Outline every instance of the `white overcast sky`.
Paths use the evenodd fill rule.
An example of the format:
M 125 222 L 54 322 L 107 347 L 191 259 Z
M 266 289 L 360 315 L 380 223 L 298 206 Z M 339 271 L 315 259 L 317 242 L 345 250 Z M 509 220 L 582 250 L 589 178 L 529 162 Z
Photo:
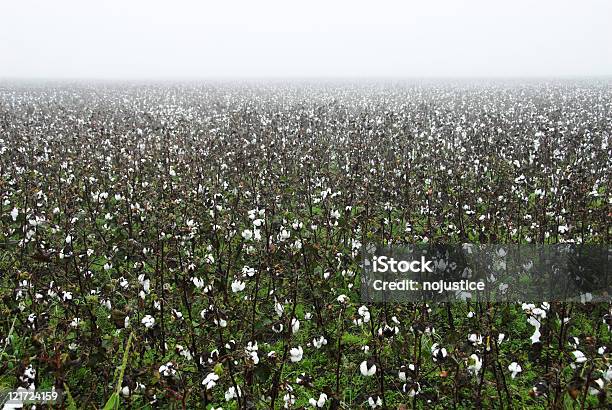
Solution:
M 430 0 L 412 1 L 310 0 L 306 1 L 274 0 L 159 1 L 155 0 L 1 0 L 0 5 L 0 78 L 122 78 L 133 79 L 282 77 L 392 77 L 591 76 L 612 75 L 612 0 Z

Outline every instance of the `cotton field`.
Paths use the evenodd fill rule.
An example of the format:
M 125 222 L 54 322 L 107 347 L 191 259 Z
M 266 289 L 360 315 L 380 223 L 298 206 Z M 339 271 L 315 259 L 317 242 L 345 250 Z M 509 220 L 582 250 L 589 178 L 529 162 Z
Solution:
M 361 251 L 364 244 L 610 244 L 612 232 L 612 82 L 596 79 L 587 81 L 444 81 L 361 83 L 323 81 L 248 83 L 44 83 L 0 84 L 0 389 L 61 389 L 64 408 L 175 408 L 179 409 L 358 408 L 609 408 L 611 401 L 612 304 L 563 302 L 392 304 L 365 303 L 360 297 Z

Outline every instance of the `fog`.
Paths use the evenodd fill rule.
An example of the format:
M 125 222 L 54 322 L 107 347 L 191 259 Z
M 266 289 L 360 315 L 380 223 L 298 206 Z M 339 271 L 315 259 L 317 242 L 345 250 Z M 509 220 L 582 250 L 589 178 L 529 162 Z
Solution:
M 568 1 L 557 0 L 469 1 L 438 0 L 406 1 L 315 0 L 307 1 L 199 1 L 115 0 L 94 2 L 73 0 L 44 1 L 23 0 L 0 3 L 0 78 L 196 79 L 204 78 L 317 77 L 451 77 L 600 76 L 612 74 L 612 24 L 612 2 L 604 0 Z

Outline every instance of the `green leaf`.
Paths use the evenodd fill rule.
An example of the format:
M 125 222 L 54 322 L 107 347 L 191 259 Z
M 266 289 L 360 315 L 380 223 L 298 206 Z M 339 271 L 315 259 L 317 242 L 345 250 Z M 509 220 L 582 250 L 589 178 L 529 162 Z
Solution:
M 114 392 L 110 397 L 103 408 L 103 410 L 117 410 L 119 409 L 120 399 L 118 392 Z
M 77 407 L 75 402 L 66 383 L 64 383 L 63 386 L 65 391 L 67 404 L 67 410 L 77 410 Z
M 118 379 L 117 378 L 116 390 L 109 398 L 104 407 L 103 410 L 118 410 L 120 403 L 120 392 L 122 388 L 122 383 L 124 376 L 125 369 L 126 369 L 133 336 L 133 331 L 129 337 L 124 351 L 123 356 L 122 362 Z

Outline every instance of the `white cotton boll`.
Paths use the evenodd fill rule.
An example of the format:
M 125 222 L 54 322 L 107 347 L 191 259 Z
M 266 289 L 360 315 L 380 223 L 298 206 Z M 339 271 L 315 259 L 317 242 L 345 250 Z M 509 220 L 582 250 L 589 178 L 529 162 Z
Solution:
M 587 357 L 584 354 L 584 353 L 579 350 L 576 350 L 571 353 L 574 355 L 575 359 L 575 363 L 580 364 L 584 363 L 587 361 Z
M 514 379 L 518 373 L 522 372 L 522 368 L 517 362 L 513 362 L 508 366 L 508 370 L 512 373 L 511 374 L 512 379 Z
M 247 229 L 242 232 L 241 236 L 247 241 L 251 240 L 253 236 L 253 231 Z
M 482 344 L 482 336 L 477 334 L 470 334 L 468 337 L 468 341 L 474 345 L 477 345 Z
M 286 230 L 287 229 L 282 229 L 279 235 L 279 240 L 282 241 L 289 239 L 291 235 L 290 231 Z
M 309 400 L 309 404 L 313 406 L 313 407 L 320 408 L 324 407 L 328 397 L 325 393 L 321 393 L 318 399 L 316 401 L 314 398 L 310 398 Z
M 364 323 L 368 323 L 370 319 L 370 313 L 367 307 L 366 306 L 362 306 L 358 309 L 358 313 L 361 317 L 358 324 L 360 325 Z
M 252 361 L 256 366 L 259 362 L 258 352 L 250 352 L 249 354 Z
M 18 208 L 13 208 L 10 214 L 13 221 L 17 221 L 16 220 L 18 216 L 19 212 Z
M 147 328 L 152 328 L 155 324 L 155 320 L 151 315 L 147 315 L 142 318 L 141 323 Z
M 327 341 L 324 336 L 320 336 L 319 338 L 314 338 L 313 341 L 313 345 L 318 349 L 320 349 L 322 346 L 327 345 Z
M 608 382 L 612 382 L 612 365 L 610 365 L 604 373 L 603 376 L 607 383 Z
M 143 291 L 147 293 L 147 295 L 150 291 L 150 281 L 149 279 L 145 279 L 142 283 Z
M 172 312 L 174 316 L 177 320 L 182 320 L 183 318 L 183 313 L 175 309 L 172 309 Z
M 362 375 L 367 377 L 372 376 L 376 373 L 377 368 L 375 363 L 368 363 L 368 361 L 362 361 L 359 368 Z
M 407 380 L 407 376 L 406 371 L 409 370 L 413 372 L 414 372 L 416 368 L 414 364 L 413 365 L 412 363 L 407 366 L 402 366 L 398 372 L 398 376 L 400 380 L 400 381 L 404 382 Z
M 209 373 L 205 378 L 202 383 L 203 387 L 204 385 L 207 391 L 211 389 L 215 386 L 217 381 L 218 381 L 219 377 L 217 374 L 213 373 Z
M 477 354 L 472 354 L 468 359 L 468 364 L 467 369 L 474 375 L 478 374 L 482 367 L 482 361 Z
M 569 338 L 568 336 L 568 342 L 575 350 L 579 345 L 580 343 L 578 338 L 574 336 L 570 336 Z
M 70 244 L 72 242 L 72 238 L 71 235 L 67 235 L 65 239 L 65 243 L 68 244 Z
M 249 277 L 251 277 L 255 275 L 256 271 L 255 269 L 248 266 L 244 266 L 242 270 L 242 273 Z
M 534 344 L 540 342 L 541 333 L 540 330 L 541 324 L 537 318 L 533 316 L 528 316 L 530 317 L 526 320 L 531 325 L 535 327 L 534 333 L 533 334 L 530 339 L 531 339 L 532 344 Z
M 232 386 L 225 392 L 224 396 L 226 401 L 229 401 L 237 397 L 241 397 L 241 391 L 239 387 L 236 388 Z
M 296 347 L 298 348 L 291 348 L 290 351 L 290 358 L 291 362 L 298 362 L 302 360 L 303 354 L 303 350 L 301 346 Z
M 537 327 L 534 332 L 532 336 L 530 337 L 532 344 L 534 344 L 540 342 L 541 333 L 540 332 L 539 327 Z
M 369 397 L 368 399 L 368 403 L 371 408 L 375 408 L 380 407 L 383 405 L 383 402 L 380 396 L 376 396 L 376 399 L 372 397 Z
M 257 342 L 253 342 L 255 343 L 249 341 L 246 347 L 245 348 L 245 352 L 249 355 L 251 359 L 254 364 L 258 364 L 259 363 L 259 359 L 257 351 L 258 351 L 258 346 Z
M 37 371 L 33 367 L 32 365 L 29 365 L 24 371 L 23 375 L 19 377 L 21 381 L 28 384 L 29 388 L 33 389 L 34 385 L 33 381 L 35 380 Z
M 275 312 L 276 313 L 278 317 L 281 317 L 283 315 L 284 309 L 283 305 L 277 301 L 274 306 Z
M 234 280 L 231 285 L 232 292 L 236 293 L 244 290 L 245 289 L 246 283 L 238 280 Z
M 591 386 L 593 387 L 589 387 L 588 391 L 590 395 L 598 395 L 602 390 L 604 387 L 604 382 L 601 378 L 597 378 L 599 379 L 594 380 L 592 385 Z
M 535 304 L 531 303 L 522 303 L 521 308 L 525 311 L 530 311 L 535 308 Z
M 259 229 L 254 229 L 253 232 L 255 241 L 261 241 L 262 237 L 261 234 L 261 230 Z M 246 249 L 255 249 L 251 247 L 250 247 Z
M 294 395 L 290 393 L 286 393 L 283 397 L 284 404 L 284 408 L 291 408 L 295 403 L 295 397 Z M 312 400 L 314 399 L 309 399 Z
M 438 344 L 439 343 L 434 343 L 430 348 L 432 356 L 433 361 L 436 362 L 440 360 L 444 360 L 448 355 L 447 351 L 444 347 L 440 348 Z
M 293 318 L 291 322 L 292 328 L 292 333 L 294 334 L 298 332 L 300 327 L 300 323 L 298 319 L 297 318 Z
M 345 304 L 350 300 L 348 296 L 344 294 L 341 294 L 341 295 L 337 297 L 337 301 L 342 304 Z

